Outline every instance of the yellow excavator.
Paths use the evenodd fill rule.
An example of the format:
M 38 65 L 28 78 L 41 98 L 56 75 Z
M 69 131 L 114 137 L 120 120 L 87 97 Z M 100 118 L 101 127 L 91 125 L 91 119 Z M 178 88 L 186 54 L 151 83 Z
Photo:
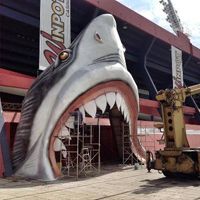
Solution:
M 163 123 L 154 125 L 161 130 L 163 130 L 165 146 L 163 150 L 159 150 L 155 152 L 155 156 L 149 151 L 146 152 L 146 164 L 148 171 L 155 169 L 163 172 L 164 175 L 168 177 L 173 177 L 181 175 L 186 176 L 200 177 L 200 148 L 190 148 L 187 138 L 186 133 L 183 110 L 183 105 L 185 101 L 186 97 L 200 93 L 200 84 L 199 84 L 185 88 L 168 89 L 159 91 L 155 98 L 160 102 L 161 107 L 162 117 Z

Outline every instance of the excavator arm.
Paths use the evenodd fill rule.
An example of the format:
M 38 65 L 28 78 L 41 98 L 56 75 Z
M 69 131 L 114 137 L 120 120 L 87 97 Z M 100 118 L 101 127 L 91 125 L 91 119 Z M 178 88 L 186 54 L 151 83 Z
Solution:
M 156 99 L 160 102 L 162 114 L 164 128 L 164 132 L 166 148 L 178 148 L 189 147 L 189 144 L 187 140 L 186 133 L 184 118 L 183 109 L 183 105 L 185 102 L 186 97 L 200 93 L 200 84 L 199 84 L 185 88 L 169 89 L 159 91 L 156 97 Z
M 162 170 L 164 174 L 174 174 L 178 173 L 189 174 L 198 174 L 199 176 L 200 170 L 200 149 L 191 149 L 188 142 L 186 132 L 185 124 L 184 120 L 183 105 L 187 97 L 193 95 L 200 93 L 200 84 L 199 84 L 185 88 L 181 88 L 169 89 L 159 91 L 157 95 L 156 94 L 156 99 L 160 102 L 163 122 L 164 134 L 165 146 L 164 150 L 160 150 L 155 153 L 155 160 L 151 160 L 150 152 L 147 152 L 147 162 L 148 170 L 150 168 L 155 169 Z
M 168 89 L 160 91 L 157 95 L 156 98 L 160 103 L 161 107 L 162 116 L 164 128 L 165 148 L 176 148 L 189 147 L 189 145 L 186 137 L 186 133 L 184 120 L 183 109 L 183 104 L 185 100 L 186 97 L 185 92 L 187 90 L 180 88 L 182 89 L 174 89 L 170 90 Z
M 185 92 L 186 96 L 192 96 L 190 95 L 200 94 L 200 84 L 198 84 L 185 88 L 186 91 Z

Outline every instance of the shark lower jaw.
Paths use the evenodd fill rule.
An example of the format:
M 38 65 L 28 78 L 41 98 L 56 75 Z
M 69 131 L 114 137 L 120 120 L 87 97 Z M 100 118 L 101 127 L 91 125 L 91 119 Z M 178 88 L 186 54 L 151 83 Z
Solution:
M 58 177 L 62 175 L 62 174 L 56 162 L 55 156 L 54 145 L 56 139 L 59 135 L 62 127 L 63 127 L 70 117 L 70 113 L 73 113 L 78 107 L 80 111 L 83 107 L 87 114 L 88 112 L 86 106 L 89 104 L 95 103 L 97 108 L 103 113 L 104 111 L 103 106 L 107 111 L 111 110 L 115 104 L 120 112 L 121 110 L 121 116 L 123 116 L 125 122 L 129 123 L 130 133 L 132 136 L 132 149 L 136 156 L 143 157 L 144 155 L 143 149 L 139 143 L 137 137 L 137 125 L 138 107 L 138 103 L 137 96 L 131 87 L 122 81 L 110 81 L 105 83 L 100 84 L 90 89 L 73 101 L 70 106 L 69 105 L 62 115 L 58 120 L 56 124 L 50 139 L 49 146 L 49 159 L 55 176 Z M 95 117 L 96 112 L 91 111 L 90 115 L 94 115 L 91 117 Z M 101 101 L 105 103 L 97 103 Z M 106 106 L 105 104 L 106 101 Z

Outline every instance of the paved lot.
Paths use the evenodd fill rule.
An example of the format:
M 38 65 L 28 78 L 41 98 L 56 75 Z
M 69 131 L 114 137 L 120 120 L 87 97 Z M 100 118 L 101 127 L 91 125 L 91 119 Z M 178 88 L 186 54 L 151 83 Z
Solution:
M 117 200 L 127 199 L 136 200 L 196 200 L 200 200 L 200 181 L 196 180 L 171 180 L 166 178 L 161 174 L 155 171 L 151 173 L 147 173 L 145 169 L 133 170 L 135 169 L 129 167 L 123 168 L 118 166 L 114 168 L 110 167 L 105 168 L 100 176 L 89 178 L 82 178 L 77 181 L 74 179 L 65 179 L 57 181 L 53 183 L 45 183 L 37 181 L 5 179 L 0 179 L 0 200 L 7 199 L 13 199 L 28 200 L 32 199 L 47 200 L 71 200 L 80 199 L 91 200 L 89 199 L 98 200 L 102 199 Z

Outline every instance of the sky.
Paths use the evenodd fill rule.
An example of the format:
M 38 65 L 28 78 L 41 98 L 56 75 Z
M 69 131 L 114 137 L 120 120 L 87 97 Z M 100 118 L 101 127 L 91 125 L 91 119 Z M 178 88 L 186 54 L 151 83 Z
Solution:
M 200 14 L 199 10 L 200 6 L 200 1 L 198 0 L 171 0 L 172 3 L 174 7 L 177 12 L 182 24 L 184 28 L 184 32 L 185 32 L 190 35 L 189 37 L 192 44 L 197 47 L 200 48 Z M 173 33 L 174 33 L 170 26 L 169 22 L 166 21 L 167 14 L 163 12 L 163 5 L 159 3 L 159 0 L 117 0 L 121 3 L 125 5 L 131 9 L 162 27 Z M 166 0 L 164 1 L 167 2 Z

